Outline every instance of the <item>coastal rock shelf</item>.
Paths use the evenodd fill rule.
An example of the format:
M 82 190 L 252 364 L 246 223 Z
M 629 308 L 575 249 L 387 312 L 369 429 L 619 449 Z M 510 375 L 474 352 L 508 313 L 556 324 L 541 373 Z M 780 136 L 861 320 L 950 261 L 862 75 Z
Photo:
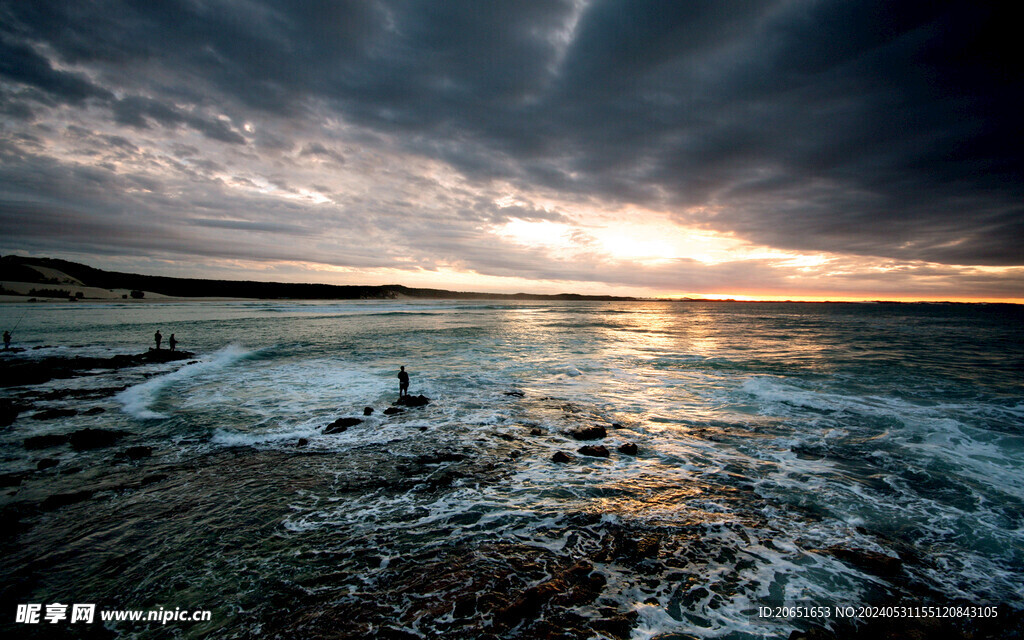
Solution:
M 0 387 L 7 387 L 40 384 L 53 379 L 72 378 L 94 369 L 119 369 L 144 365 L 166 363 L 193 359 L 196 354 L 186 351 L 178 351 L 150 349 L 145 353 L 116 355 L 108 358 L 79 356 L 69 358 L 57 357 L 49 357 L 36 360 L 16 359 L 0 359 Z

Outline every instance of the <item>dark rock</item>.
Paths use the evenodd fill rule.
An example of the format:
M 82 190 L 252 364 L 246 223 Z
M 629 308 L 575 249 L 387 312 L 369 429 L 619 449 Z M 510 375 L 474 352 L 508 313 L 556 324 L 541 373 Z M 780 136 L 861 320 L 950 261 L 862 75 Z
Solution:
M 0 427 L 11 425 L 16 419 L 20 412 L 20 407 L 14 403 L 11 399 L 0 399 Z
M 627 640 L 631 637 L 632 630 L 635 623 L 639 616 L 638 612 L 634 611 L 596 620 L 591 622 L 591 626 L 594 630 L 599 631 L 618 639 Z
M 902 567 L 902 561 L 898 558 L 867 550 L 834 546 L 823 551 L 866 572 L 881 577 L 893 577 L 900 574 Z
M 36 468 L 41 471 L 50 468 L 57 466 L 59 464 L 59 460 L 52 458 L 43 458 L 37 462 Z
M 833 633 L 821 627 L 816 626 L 812 626 L 805 631 L 795 630 L 789 635 L 788 640 L 836 640 L 837 636 Z
M 409 407 L 419 407 L 428 405 L 430 403 L 430 399 L 422 395 L 415 396 L 407 395 L 402 397 L 394 404 Z
M 514 391 L 509 391 L 504 393 L 505 397 L 506 396 L 521 398 L 525 397 L 525 393 L 521 391 L 517 390 L 512 390 Z
M 29 450 L 34 450 L 53 447 L 68 443 L 69 439 L 67 435 L 59 434 L 51 434 L 31 437 L 24 440 L 24 447 Z
M 368 407 L 364 407 L 363 411 L 363 415 L 366 416 L 371 416 L 374 410 L 372 407 L 366 406 Z
M 140 485 L 144 486 L 158 482 L 159 482 L 167 478 L 169 476 L 166 474 L 152 474 L 146 476 L 140 481 Z
M 393 415 L 400 414 L 404 412 L 404 410 L 398 407 L 389 407 L 382 412 L 386 415 Z
M 551 458 L 553 462 L 560 463 L 565 463 L 573 461 L 574 457 L 562 451 L 558 451 Z
M 344 432 L 350 427 L 360 424 L 363 420 L 356 418 L 339 418 L 326 427 L 323 433 L 326 434 L 335 434 Z
M 530 430 L 530 434 L 533 436 L 541 436 L 545 433 L 543 429 L 534 427 Z
M 4 487 L 19 486 L 27 474 L 24 472 L 14 472 L 10 473 L 0 474 L 0 487 Z
M 94 492 L 90 490 L 84 490 L 75 492 L 55 494 L 47 497 L 40 505 L 41 510 L 48 511 L 62 507 L 91 499 Z
M 623 531 L 614 538 L 614 554 L 616 558 L 627 560 L 635 564 L 647 559 L 654 559 L 659 556 L 661 545 L 661 537 L 655 534 L 633 534 Z
M 638 454 L 638 446 L 634 443 L 627 443 L 618 447 L 618 451 L 624 454 L 634 456 Z
M 187 360 L 194 357 L 195 353 L 184 351 L 172 351 L 168 349 L 162 349 L 158 350 L 150 347 L 147 353 L 134 357 L 143 359 L 145 362 L 158 363 L 164 363 L 183 360 Z
M 622 429 L 623 425 L 619 423 L 612 423 L 609 428 L 616 429 Z
M 594 567 L 588 562 L 582 561 L 546 581 L 526 589 L 507 606 L 496 610 L 494 618 L 496 623 L 504 627 L 514 627 L 523 620 L 535 618 L 548 603 L 572 606 L 577 606 L 589 603 L 598 597 L 606 582 L 601 574 L 591 575 Z
M 118 355 L 107 358 L 97 357 L 51 357 L 28 361 L 0 361 L 0 387 L 18 386 L 40 384 L 53 379 L 61 379 L 74 377 L 85 371 L 96 369 L 117 369 L 137 366 L 150 363 L 164 363 L 192 358 L 194 354 L 189 352 L 151 349 L 148 352 L 134 355 Z
M 575 440 L 591 440 L 604 438 L 607 434 L 605 427 L 598 425 L 594 425 L 594 426 L 572 430 L 569 433 Z
M 71 434 L 68 439 L 73 449 L 77 451 L 107 447 L 112 445 L 121 438 L 130 434 L 124 431 L 86 428 Z
M 416 460 L 417 463 L 422 464 L 438 464 L 444 462 L 456 462 L 465 460 L 467 456 L 463 454 L 451 452 L 437 452 L 431 455 L 420 455 Z
M 77 410 L 68 408 L 70 409 L 48 409 L 40 411 L 32 415 L 31 418 L 35 420 L 47 420 L 65 417 L 69 417 L 77 415 Z
M 309 442 L 307 438 L 301 438 L 297 441 L 296 446 L 299 447 L 303 447 L 307 446 Z
M 120 385 L 122 386 L 78 389 L 68 389 L 66 388 L 56 389 L 42 393 L 38 397 L 42 400 L 59 400 L 69 398 L 78 398 L 83 399 L 108 397 L 126 389 L 128 385 Z
M 138 460 L 152 455 L 152 447 L 139 445 L 141 446 L 136 446 L 130 447 L 123 452 L 123 456 L 131 460 Z
M 105 409 L 102 407 L 93 407 L 83 412 L 83 415 L 95 415 L 100 414 L 105 412 Z
M 582 455 L 594 457 L 603 457 L 607 458 L 610 454 L 608 449 L 602 445 L 586 445 L 577 450 Z

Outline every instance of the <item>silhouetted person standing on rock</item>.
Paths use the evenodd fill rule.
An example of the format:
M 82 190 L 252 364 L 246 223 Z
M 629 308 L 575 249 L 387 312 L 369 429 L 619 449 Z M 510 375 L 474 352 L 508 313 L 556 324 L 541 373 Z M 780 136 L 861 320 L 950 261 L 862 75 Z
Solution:
M 398 375 L 400 390 L 400 399 L 403 397 L 408 395 L 409 379 L 409 374 L 405 370 L 404 366 L 401 366 Z
M 10 346 L 11 339 L 11 335 L 10 331 L 5 330 L 3 333 L 4 350 L 8 350 Z
M 172 333 L 169 338 L 169 347 L 170 351 L 175 351 L 176 345 L 177 345 L 177 341 L 174 334 Z
M 159 350 L 161 345 L 162 337 L 162 335 L 158 329 L 154 335 L 155 342 L 156 344 L 156 349 Z

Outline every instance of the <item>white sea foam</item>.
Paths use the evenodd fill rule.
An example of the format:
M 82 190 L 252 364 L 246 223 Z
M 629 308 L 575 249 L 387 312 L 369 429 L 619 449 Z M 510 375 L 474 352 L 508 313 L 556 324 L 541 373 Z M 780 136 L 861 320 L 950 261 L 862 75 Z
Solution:
M 137 419 L 167 419 L 169 415 L 152 409 L 152 405 L 157 401 L 162 393 L 173 387 L 219 371 L 254 353 L 236 345 L 229 345 L 195 364 L 182 366 L 172 372 L 156 376 L 144 382 L 125 389 L 114 398 L 121 403 L 124 411 Z

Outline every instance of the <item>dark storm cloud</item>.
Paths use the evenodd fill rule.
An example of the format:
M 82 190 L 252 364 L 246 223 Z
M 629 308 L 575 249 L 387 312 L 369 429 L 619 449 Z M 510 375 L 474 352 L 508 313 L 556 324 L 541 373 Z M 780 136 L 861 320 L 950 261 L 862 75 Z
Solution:
M 111 93 L 95 85 L 80 74 L 61 71 L 54 69 L 49 61 L 27 46 L 8 42 L 5 38 L 0 38 L 0 74 L 10 80 L 39 89 L 57 101 L 75 104 L 80 103 L 89 98 L 98 98 L 109 100 L 113 97 Z
M 318 142 L 306 144 L 299 153 L 300 157 L 313 157 L 331 161 L 339 165 L 343 165 L 345 161 L 344 155 L 334 149 L 330 149 Z
M 1 109 L 15 115 L 69 106 L 99 108 L 119 131 L 105 142 L 130 154 L 137 135 L 182 128 L 255 155 L 297 150 L 297 161 L 321 159 L 353 165 L 352 153 L 328 141 L 295 140 L 294 130 L 314 130 L 329 116 L 361 128 L 363 145 L 389 145 L 448 163 L 472 181 L 503 180 L 523 190 L 548 188 L 567 200 L 595 198 L 669 209 L 678 220 L 783 249 L 974 265 L 1024 265 L 1021 247 L 1024 187 L 1019 108 L 1024 102 L 1024 75 L 1010 11 L 993 3 L 781 0 L 757 2 L 597 0 L 583 5 L 567 1 L 355 2 L 138 2 L 115 3 L 0 2 Z M 495 223 L 510 219 L 559 220 L 561 214 L 530 205 L 500 209 L 468 199 L 450 215 Z M 471 265 L 477 258 L 456 236 L 437 248 Z M 297 194 L 297 179 L 281 174 L 271 182 Z M 410 246 L 426 241 L 413 226 L 401 227 Z M 249 119 L 292 126 L 244 129 Z M 201 149 L 180 144 L 179 157 L 195 156 Z M 90 191 L 90 175 L 67 173 Z M 426 224 L 424 233 L 435 234 L 444 224 Z M 494 254 L 477 259 L 496 269 Z M 107 207 L 118 207 L 110 190 Z

